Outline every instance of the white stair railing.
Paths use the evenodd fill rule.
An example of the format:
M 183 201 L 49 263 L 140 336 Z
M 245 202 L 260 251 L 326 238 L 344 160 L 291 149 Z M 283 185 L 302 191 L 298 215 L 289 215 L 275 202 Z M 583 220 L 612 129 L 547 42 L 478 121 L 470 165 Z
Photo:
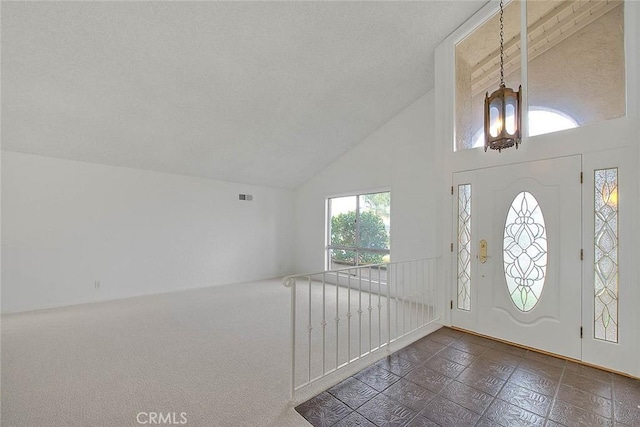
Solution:
M 288 276 L 283 279 L 284 285 L 291 289 L 291 396 L 293 400 L 297 392 L 349 365 L 366 357 L 375 359 L 375 355 L 382 356 L 383 349 L 390 353 L 392 344 L 401 338 L 408 343 L 428 333 L 427 327 L 439 319 L 437 303 L 438 258 L 429 258 L 409 261 L 351 267 L 315 273 Z

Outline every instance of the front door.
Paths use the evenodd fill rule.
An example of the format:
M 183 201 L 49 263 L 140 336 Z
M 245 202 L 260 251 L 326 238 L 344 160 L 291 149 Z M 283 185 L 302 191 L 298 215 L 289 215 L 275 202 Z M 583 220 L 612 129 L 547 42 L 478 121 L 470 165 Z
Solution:
M 454 231 L 458 241 L 454 246 L 454 264 L 457 275 L 453 305 L 452 324 L 475 332 L 576 359 L 581 359 L 580 327 L 581 323 L 581 190 L 580 180 L 581 156 L 561 158 L 455 173 L 453 177 L 454 191 Z

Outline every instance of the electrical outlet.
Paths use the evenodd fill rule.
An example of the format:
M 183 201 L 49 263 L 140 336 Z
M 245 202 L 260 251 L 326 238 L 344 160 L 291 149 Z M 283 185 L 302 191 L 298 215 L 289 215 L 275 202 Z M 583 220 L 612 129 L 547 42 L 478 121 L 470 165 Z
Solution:
M 95 289 L 99 289 L 101 284 L 101 282 L 99 281 L 95 281 L 94 283 L 94 287 Z

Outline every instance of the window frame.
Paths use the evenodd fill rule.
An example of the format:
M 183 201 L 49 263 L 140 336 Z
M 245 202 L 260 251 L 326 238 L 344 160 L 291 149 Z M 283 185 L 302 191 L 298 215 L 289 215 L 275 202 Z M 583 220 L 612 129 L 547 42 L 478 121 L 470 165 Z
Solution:
M 640 30 L 636 28 L 637 20 L 640 15 L 640 3 L 626 1 L 624 7 L 625 84 L 627 109 L 626 116 L 584 125 L 577 128 L 535 136 L 528 136 L 528 125 L 527 114 L 523 115 L 523 139 L 521 149 L 511 150 L 507 156 L 494 156 L 486 155 L 483 150 L 471 149 L 455 150 L 456 137 L 455 120 L 456 104 L 455 93 L 455 46 L 484 23 L 488 19 L 499 11 L 499 1 L 491 0 L 445 39 L 435 50 L 436 71 L 434 92 L 437 106 L 435 110 L 436 122 L 436 138 L 444 155 L 445 169 L 461 171 L 543 159 L 601 150 L 605 148 L 617 149 L 629 146 L 629 142 L 622 138 L 609 137 L 609 133 L 621 131 L 630 134 L 640 113 L 638 91 L 640 83 L 635 77 L 640 69 L 640 56 L 636 52 L 638 44 L 637 39 Z M 523 93 L 522 104 L 529 106 L 527 78 L 528 64 L 522 62 L 526 62 L 527 55 L 520 55 Z M 526 17 L 526 5 L 528 0 L 522 0 L 521 5 L 521 26 Z M 521 31 L 521 50 L 527 51 L 526 33 Z M 595 135 L 601 136 L 596 143 Z M 529 144 L 533 138 L 536 144 Z
M 337 250 L 352 251 L 355 255 L 354 257 L 355 261 L 355 265 L 345 265 L 345 267 L 355 267 L 373 264 L 359 264 L 359 253 L 374 253 L 389 256 L 389 263 L 391 258 L 391 234 L 390 230 L 391 218 L 391 189 L 379 189 L 355 192 L 331 196 L 326 198 L 325 221 L 325 227 L 326 231 L 325 240 L 325 269 L 332 270 L 332 265 L 331 250 Z M 367 248 L 360 246 L 360 223 L 359 219 L 362 212 L 360 204 L 361 197 L 364 196 L 384 193 L 389 193 L 389 243 L 387 249 Z M 347 197 L 355 197 L 356 205 L 356 211 L 355 246 L 331 245 L 331 235 L 332 205 L 331 200 Z

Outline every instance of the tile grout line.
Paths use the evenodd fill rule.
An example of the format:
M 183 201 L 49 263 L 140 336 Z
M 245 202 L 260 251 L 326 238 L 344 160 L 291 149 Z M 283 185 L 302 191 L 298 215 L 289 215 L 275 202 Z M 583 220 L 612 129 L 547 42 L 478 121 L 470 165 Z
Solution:
M 507 384 L 509 380 L 513 375 L 518 367 L 525 356 L 523 354 L 523 356 L 519 358 L 521 359 L 518 363 L 514 369 L 504 381 L 504 383 L 496 393 L 490 405 L 486 408 L 481 417 L 482 420 L 482 418 L 489 408 L 495 401 L 499 399 L 498 397 L 499 395 Z M 526 355 L 528 351 L 528 349 L 524 354 Z M 500 423 L 496 422 L 496 424 L 498 424 L 503 425 Z
M 474 426 L 478 424 L 482 419 L 484 415 L 493 402 L 497 399 L 497 396 L 505 385 L 507 381 L 505 379 L 504 383 L 496 393 L 495 397 L 489 393 L 487 393 L 472 386 L 462 383 L 468 387 L 473 389 L 477 391 L 488 395 L 492 397 L 492 399 L 487 408 L 484 409 L 481 414 L 467 408 L 453 401 L 452 402 L 474 413 L 479 415 L 479 419 L 474 425 Z M 487 347 L 483 345 L 475 344 L 486 348 L 482 352 L 477 355 L 475 355 L 451 346 L 454 343 L 461 338 L 457 338 L 457 339 L 436 353 L 437 354 L 441 352 L 446 348 L 452 348 L 458 351 L 470 354 L 474 356 L 472 362 L 465 366 L 465 370 L 488 350 L 492 347 Z M 442 391 L 444 390 L 463 373 L 461 372 L 453 378 L 451 382 L 441 389 L 434 397 L 431 401 L 433 401 L 436 397 L 440 396 Z M 494 345 L 495 343 L 498 341 L 494 341 Z M 446 397 L 442 396 L 442 397 L 446 399 Z M 458 363 L 453 361 L 451 362 Z M 447 400 L 452 401 L 448 399 Z M 476 343 L 471 343 L 474 344 Z M 449 360 L 451 359 L 446 359 Z
M 459 339 L 455 339 L 452 343 L 446 344 L 431 340 L 434 342 L 444 345 L 444 347 L 437 351 L 432 355 L 428 357 L 425 361 L 416 367 L 413 368 L 403 376 L 401 378 L 406 379 L 406 375 L 410 372 L 415 370 L 424 365 L 432 358 L 440 353 L 447 348 L 449 348 L 453 342 L 457 341 Z M 408 423 L 419 417 L 423 417 L 429 419 L 429 418 L 422 416 L 421 413 L 427 407 L 438 397 L 440 396 L 441 391 L 447 387 L 445 385 L 438 393 L 433 393 L 434 395 L 425 406 L 422 410 L 416 411 L 416 415 L 406 422 Z M 409 380 L 406 380 L 421 387 L 428 391 L 431 391 L 421 386 Z
M 498 396 L 515 370 L 515 368 L 504 381 L 500 388 L 496 391 L 496 395 L 494 396 L 491 394 L 484 391 L 478 389 L 470 385 L 463 383 L 462 384 L 466 385 L 466 386 L 484 394 L 491 396 L 491 401 L 487 407 L 483 410 L 481 414 L 464 407 L 464 406 L 457 404 L 460 406 L 470 411 L 479 415 L 478 421 L 474 425 L 474 426 L 481 422 L 484 416 L 489 408 L 498 398 Z M 482 355 L 493 347 L 487 347 L 480 344 L 476 344 L 472 342 L 471 344 L 479 345 L 486 348 L 483 351 L 476 355 L 469 353 L 475 357 L 469 365 L 465 366 L 465 370 L 470 367 L 470 365 L 477 361 Z M 453 342 L 447 346 L 456 350 L 467 353 L 466 351 L 459 349 L 455 347 L 451 347 L 452 344 L 460 339 L 460 337 Z M 451 380 L 455 381 L 463 373 L 461 373 Z M 499 341 L 491 340 L 489 341 L 493 341 L 493 346 Z M 441 391 L 450 385 L 450 383 L 445 387 Z M 440 396 L 440 391 L 436 396 Z M 441 349 L 438 353 L 442 351 L 445 349 Z M 455 401 L 451 402 L 458 404 Z M 449 400 L 451 399 L 446 399 Z M 501 423 L 496 423 L 499 424 Z
M 441 388 L 439 392 L 435 393 L 434 397 L 431 400 L 423 410 L 428 406 L 438 397 L 442 397 L 445 399 L 450 401 L 450 399 L 447 399 L 443 396 L 441 396 L 442 391 L 444 391 L 461 373 L 456 376 L 456 377 L 450 379 L 452 380 L 443 387 Z M 461 338 L 459 337 L 455 339 L 455 340 L 448 344 L 433 355 L 434 356 L 429 357 L 425 363 L 430 359 L 441 352 L 445 349 L 448 348 L 452 348 L 461 351 L 455 347 L 450 346 Z M 438 423 L 432 420 L 427 417 L 424 417 L 432 421 L 437 424 Z M 465 366 L 465 370 L 467 367 L 469 366 Z M 464 408 L 463 406 L 458 404 L 460 406 Z M 451 362 L 458 363 L 454 361 L 453 361 Z M 451 401 L 456 404 L 458 403 Z M 475 422 L 474 425 L 476 424 Z
M 610 376 L 611 392 L 611 426 L 615 426 L 616 422 L 615 420 L 616 402 L 615 398 L 616 394 L 616 389 L 615 385 L 614 376 L 612 375 Z M 638 405 L 638 409 L 640 409 L 640 405 Z
M 609 386 L 611 390 L 610 398 L 608 398 L 591 391 L 582 391 L 585 393 L 591 395 L 597 399 L 602 399 L 610 401 L 611 409 L 611 413 L 609 417 L 607 417 L 591 410 L 577 405 L 575 402 L 557 398 L 561 386 L 564 385 L 570 389 L 581 391 L 575 384 L 563 384 L 562 381 L 566 368 L 566 364 L 563 370 L 554 399 L 552 410 L 555 405 L 557 400 L 573 408 L 584 411 L 592 415 L 610 420 L 613 427 L 615 425 L 614 396 L 614 377 L 612 372 L 609 381 Z M 579 377 L 585 378 L 589 377 L 578 372 L 568 372 Z M 606 384 L 605 382 L 598 379 L 592 379 L 590 380 Z M 558 421 L 552 420 L 557 423 L 559 423 Z
M 420 414 L 427 407 L 438 397 L 445 397 L 441 396 L 441 392 L 448 387 L 452 383 L 450 382 L 445 386 L 441 388 L 439 392 L 433 392 L 424 387 L 405 378 L 410 372 L 415 370 L 419 368 L 424 365 L 431 359 L 448 348 L 452 348 L 459 351 L 463 351 L 451 346 L 452 344 L 460 339 L 460 337 L 458 337 L 448 344 L 447 344 L 433 340 L 430 340 L 437 344 L 444 345 L 444 347 L 437 351 L 433 354 L 428 357 L 424 362 L 408 371 L 405 375 L 401 376 L 401 378 L 414 384 L 430 392 L 434 395 L 423 409 L 419 411 L 415 411 L 416 415 L 406 422 L 408 423 L 419 417 L 423 417 L 428 419 L 431 421 L 430 419 Z M 452 362 L 457 364 L 457 362 L 451 360 L 444 357 L 443 358 Z M 458 376 L 450 379 L 453 381 L 461 374 L 456 375 Z M 465 365 L 465 370 L 467 367 Z M 442 374 L 443 375 L 446 377 L 446 375 Z M 429 369 L 431 368 L 426 368 Z
M 373 424 L 375 424 L 373 421 L 358 411 L 358 409 L 365 405 L 369 402 L 381 395 L 385 396 L 401 405 L 402 406 L 416 413 L 417 414 L 406 422 L 408 423 L 418 417 L 422 411 L 415 411 L 407 406 L 403 403 L 396 400 L 391 397 L 383 393 L 391 387 L 399 382 L 403 379 L 412 383 L 412 384 L 416 384 L 409 380 L 405 378 L 408 373 L 418 368 L 423 365 L 429 360 L 436 355 L 441 352 L 445 349 L 449 347 L 450 344 L 446 344 L 435 341 L 434 342 L 445 346 L 431 355 L 423 362 L 409 370 L 408 372 L 403 375 L 396 374 L 395 372 L 388 370 L 383 367 L 379 368 L 399 377 L 400 377 L 400 380 L 394 382 L 381 391 L 376 390 L 377 394 L 362 404 L 357 408 L 352 410 L 352 414 L 354 412 L 360 415 L 367 420 Z M 368 386 L 367 384 L 357 378 L 354 375 L 348 378 L 353 378 L 363 383 Z M 428 404 L 436 398 L 440 393 L 436 393 L 432 399 L 430 399 Z M 410 360 L 402 358 L 400 355 L 399 358 L 408 362 L 412 362 Z M 339 400 L 346 405 L 351 409 L 351 407 L 340 399 L 336 397 Z M 337 421 L 334 425 L 338 424 L 343 419 Z M 425 388 L 417 384 L 416 385 L 423 388 Z M 426 387 L 425 390 L 430 391 Z M 370 366 L 375 366 L 375 364 Z M 388 357 L 392 355 L 388 355 Z M 346 415 L 349 416 L 350 414 Z
M 381 391 L 356 377 L 361 371 L 342 381 L 352 379 L 375 390 L 375 394 L 357 407 L 353 408 L 337 396 L 326 390 L 327 394 L 346 406 L 350 410 L 345 416 L 331 424 L 336 426 L 354 413 L 375 425 L 374 421 L 365 416 L 359 409 L 381 396 L 385 397 L 401 407 L 415 413 L 415 415 L 409 418 L 403 425 L 409 424 L 421 417 L 434 421 L 422 413 L 425 409 L 434 403 L 434 400 L 438 398 L 446 400 L 447 404 L 451 403 L 477 416 L 477 421 L 472 425 L 477 426 L 484 420 L 489 408 L 498 400 L 505 401 L 498 397 L 505 389 L 517 370 L 522 369 L 527 373 L 534 374 L 542 378 L 552 381 L 552 376 L 544 369 L 539 372 L 534 369 L 536 364 L 547 365 L 556 369 L 561 367 L 556 364 L 546 360 L 539 360 L 535 358 L 530 359 L 526 358 L 532 352 L 528 348 L 520 355 L 515 352 L 503 352 L 495 348 L 499 341 L 481 337 L 488 341 L 477 342 L 465 339 L 465 333 L 450 335 L 445 333 L 447 343 L 432 339 L 428 339 L 428 335 L 424 337 L 432 344 L 436 344 L 442 347 L 432 353 L 433 349 L 427 344 L 423 349 L 417 346 L 410 352 L 396 358 L 402 362 L 398 367 L 398 373 L 390 370 L 396 365 L 382 366 L 378 364 L 378 369 L 398 377 L 395 381 L 384 387 Z M 471 365 L 482 359 L 496 364 L 497 373 L 501 372 L 500 365 L 513 367 L 511 371 L 504 379 L 489 372 L 484 374 L 503 381 L 494 394 L 482 390 L 459 379 L 463 372 L 469 369 L 471 373 L 476 372 Z M 515 405 L 526 412 L 539 416 L 545 425 L 550 422 L 562 424 L 550 418 L 558 402 L 561 388 L 565 379 L 570 373 L 579 377 L 590 378 L 584 372 L 574 372 L 570 361 L 564 360 L 562 364 L 559 377 L 550 404 L 544 411 L 545 415 L 541 416 L 531 410 Z M 467 388 L 486 395 L 490 397 L 489 403 L 480 411 L 467 408 L 467 402 L 475 408 L 477 401 L 471 397 L 470 403 L 465 399 L 461 400 L 466 404 L 460 403 L 444 394 L 455 381 Z M 416 410 L 408 406 L 405 402 L 412 404 L 413 399 L 403 399 L 400 392 L 396 397 L 384 393 L 388 390 L 398 384 L 404 380 L 428 392 L 432 395 L 429 400 L 420 398 L 420 394 L 416 394 L 416 402 L 425 401 L 425 405 L 422 409 Z M 407 379 L 407 375 L 421 367 L 433 371 L 446 379 L 445 385 L 439 388 L 438 392 Z M 608 419 L 611 425 L 615 425 L 615 401 L 617 394 L 614 375 L 610 375 L 607 382 L 611 388 L 610 396 L 611 402 L 611 409 L 610 416 L 603 419 Z M 541 395 L 547 395 L 531 389 L 525 385 L 514 383 L 510 384 Z M 575 406 L 576 408 L 597 416 L 601 415 L 581 406 Z M 437 366 L 426 366 L 429 361 L 437 357 Z M 457 411 L 451 412 L 451 416 L 458 417 L 465 414 Z M 504 353 L 502 358 L 494 358 L 493 353 Z M 476 354 L 467 350 L 474 351 L 474 346 L 482 350 Z M 456 342 L 467 346 L 459 349 Z M 490 420 L 496 424 L 505 425 L 502 421 L 498 422 Z M 533 363 L 529 368 L 526 364 L 527 360 Z M 469 359 L 462 355 L 463 353 L 473 357 Z M 573 408 L 576 403 L 567 403 Z M 451 350 L 448 357 L 443 354 Z M 588 392 L 600 398 L 603 396 Z M 409 368 L 403 375 L 399 373 Z M 455 365 L 446 366 L 450 364 L 460 365 L 457 369 Z M 566 384 L 569 388 L 574 389 L 570 384 Z M 457 357 L 463 361 L 453 360 Z M 514 405 L 507 400 L 507 404 Z M 443 336 L 441 341 L 446 341 Z M 603 380 L 597 380 L 605 384 Z M 398 352 L 394 352 L 388 357 Z M 562 403 L 566 403 L 563 398 Z M 376 366 L 377 363 L 370 366 Z M 439 362 L 447 362 L 442 364 Z
M 550 406 L 548 410 L 547 419 L 548 420 L 549 420 L 553 409 L 554 409 L 562 382 L 566 368 L 567 364 L 566 361 L 565 361 L 556 389 Z M 551 420 L 559 424 L 561 423 L 554 421 L 556 420 Z

